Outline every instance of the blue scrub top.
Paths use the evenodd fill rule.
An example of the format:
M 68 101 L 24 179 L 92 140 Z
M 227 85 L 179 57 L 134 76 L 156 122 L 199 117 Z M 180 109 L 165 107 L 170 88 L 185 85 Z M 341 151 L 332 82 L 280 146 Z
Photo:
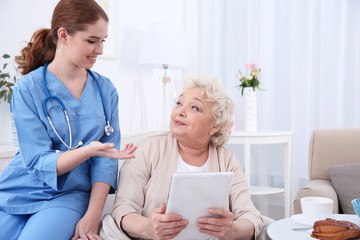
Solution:
M 42 82 L 42 66 L 19 79 L 14 89 L 12 103 L 12 107 L 19 140 L 19 151 L 11 162 L 0 176 L 0 210 L 13 214 L 30 214 L 49 207 L 67 207 L 78 211 L 83 214 L 87 211 L 92 184 L 96 182 L 104 182 L 111 186 L 110 194 L 116 190 L 118 161 L 102 157 L 91 157 L 69 172 L 57 177 L 56 163 L 60 153 L 55 150 L 68 151 L 58 138 L 49 123 L 43 111 L 42 103 L 46 96 Z M 103 106 L 100 95 L 99 88 L 89 73 L 86 84 L 80 99 L 76 99 L 60 80 L 47 69 L 46 74 L 46 82 L 50 95 L 59 97 L 63 102 L 68 112 L 72 133 L 72 147 L 76 146 L 79 141 L 83 142 L 84 147 L 92 141 L 109 142 L 114 143 L 118 150 L 120 145 L 120 134 L 118 114 L 118 96 L 115 88 L 109 79 L 94 72 L 103 92 L 104 98 L 104 103 L 111 125 L 115 131 L 109 136 L 105 136 L 104 129 L 106 124 Z M 70 142 L 67 122 L 59 103 L 50 99 L 47 104 L 48 112 L 55 127 L 62 139 L 68 144 Z

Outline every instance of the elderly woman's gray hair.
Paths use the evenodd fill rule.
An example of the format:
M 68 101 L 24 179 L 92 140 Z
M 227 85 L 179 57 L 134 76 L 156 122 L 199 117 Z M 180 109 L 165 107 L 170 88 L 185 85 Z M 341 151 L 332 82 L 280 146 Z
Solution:
M 184 84 L 184 89 L 195 87 L 200 88 L 204 90 L 208 100 L 213 103 L 212 111 L 215 122 L 215 124 L 220 126 L 219 131 L 212 136 L 210 140 L 212 144 L 216 146 L 220 146 L 225 144 L 229 138 L 231 133 L 231 129 L 233 125 L 233 120 L 234 104 L 231 98 L 227 96 L 225 92 L 219 79 L 201 75 L 196 76 L 192 76 L 185 79 Z

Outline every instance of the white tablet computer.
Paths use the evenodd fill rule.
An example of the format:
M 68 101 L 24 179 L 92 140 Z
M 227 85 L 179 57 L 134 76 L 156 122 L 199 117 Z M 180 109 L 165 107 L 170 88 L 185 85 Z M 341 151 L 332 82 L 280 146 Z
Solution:
M 180 215 L 189 222 L 188 226 L 174 239 L 180 239 L 184 240 L 189 239 L 214 239 L 213 236 L 198 232 L 198 227 L 196 226 L 196 222 L 199 217 L 207 216 L 211 216 L 208 212 L 208 208 L 225 208 L 229 198 L 229 194 L 234 173 L 230 172 L 209 172 L 205 173 L 173 173 L 167 204 L 166 213 L 171 213 Z

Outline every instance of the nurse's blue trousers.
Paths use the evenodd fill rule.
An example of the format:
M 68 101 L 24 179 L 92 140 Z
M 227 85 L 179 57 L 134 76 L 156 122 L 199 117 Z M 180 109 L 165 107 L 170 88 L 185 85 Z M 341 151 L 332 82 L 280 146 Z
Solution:
M 74 235 L 76 223 L 81 219 L 82 215 L 78 212 L 72 209 L 60 207 L 51 207 L 29 215 L 28 214 L 22 215 L 8 214 L 0 210 L 0 224 L 1 228 L 0 233 L 0 239 L 13 240 L 50 240 L 48 239 L 57 240 L 64 240 L 71 239 Z

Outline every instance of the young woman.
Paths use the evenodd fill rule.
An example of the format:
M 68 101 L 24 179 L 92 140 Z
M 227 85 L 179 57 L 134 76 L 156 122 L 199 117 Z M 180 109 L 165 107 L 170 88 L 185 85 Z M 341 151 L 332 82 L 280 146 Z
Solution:
M 14 89 L 12 104 L 19 142 L 19 151 L 13 160 L 0 176 L 0 239 L 57 239 L 61 240 L 74 238 L 91 239 L 102 239 L 98 234 L 98 227 L 103 207 L 108 193 L 115 191 L 117 178 L 117 159 L 126 159 L 131 158 L 136 147 L 130 144 L 122 151 L 117 150 L 120 145 L 120 133 L 118 115 L 118 96 L 115 88 L 109 79 L 90 70 L 103 50 L 103 44 L 107 36 L 108 16 L 94 0 L 60 0 L 53 13 L 51 28 L 38 30 L 16 60 L 24 76 L 17 83 Z

